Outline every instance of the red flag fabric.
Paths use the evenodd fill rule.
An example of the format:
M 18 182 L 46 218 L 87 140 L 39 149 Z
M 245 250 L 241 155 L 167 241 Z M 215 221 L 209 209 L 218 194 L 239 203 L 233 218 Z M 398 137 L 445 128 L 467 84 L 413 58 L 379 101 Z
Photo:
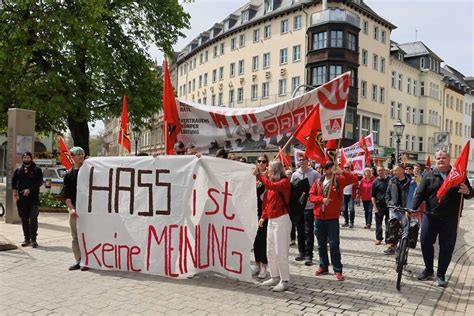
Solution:
M 291 156 L 289 152 L 287 153 L 286 153 L 283 151 L 281 151 L 282 147 L 283 146 L 279 146 L 279 152 L 275 158 L 275 160 L 279 160 L 282 162 L 286 169 L 290 168 L 291 166 Z
M 178 134 L 180 133 L 182 128 L 181 125 L 175 97 L 170 77 L 167 61 L 165 59 L 164 68 L 164 74 L 163 97 L 163 120 L 167 123 L 166 144 L 166 151 L 168 155 L 174 155 L 174 145 L 177 139 Z
M 118 144 L 122 145 L 130 154 L 131 151 L 131 146 L 130 133 L 128 121 L 128 103 L 127 98 L 125 95 L 123 98 L 123 103 L 121 119 L 121 126 L 118 137 Z
M 431 162 L 430 157 L 429 155 L 426 161 L 426 167 L 430 169 L 431 169 Z
M 62 136 L 59 139 L 60 155 L 60 159 L 61 163 L 66 169 L 70 169 L 72 168 L 74 163 L 72 157 L 68 148 Z
M 469 156 L 470 148 L 470 141 L 469 139 L 462 149 L 461 153 L 456 160 L 452 167 L 450 172 L 444 181 L 440 189 L 437 191 L 437 196 L 439 202 L 445 196 L 449 189 L 455 186 L 464 182 L 466 177 L 466 173 Z
M 341 154 L 340 160 L 340 164 L 341 170 L 346 165 L 347 161 L 348 161 L 344 151 L 342 148 L 340 152 Z
M 326 159 L 329 160 L 330 160 L 336 164 L 337 152 L 337 140 L 335 139 L 331 139 L 326 142 Z
M 314 160 L 320 164 L 325 164 L 325 160 L 324 145 L 322 137 L 321 125 L 320 121 L 319 112 L 319 107 L 315 106 L 309 115 L 303 121 L 295 132 L 293 136 L 296 139 L 306 147 L 306 156 L 310 159 Z
M 370 164 L 371 158 L 370 152 L 369 150 L 366 143 L 365 137 L 362 134 L 360 137 L 359 144 L 360 148 L 361 148 L 364 150 L 365 162 L 366 167 L 370 167 L 371 163 Z

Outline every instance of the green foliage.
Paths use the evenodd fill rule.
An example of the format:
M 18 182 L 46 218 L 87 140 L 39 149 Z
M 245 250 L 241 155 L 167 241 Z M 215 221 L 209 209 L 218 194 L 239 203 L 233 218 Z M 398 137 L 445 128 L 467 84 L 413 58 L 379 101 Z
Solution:
M 161 79 L 157 68 L 146 49 L 153 43 L 167 54 L 172 54 L 172 46 L 182 34 L 181 30 L 189 27 L 189 17 L 177 0 L 96 0 L 92 1 L 74 0 L 24 0 L 20 1 L 0 1 L 0 129 L 5 129 L 7 118 L 7 109 L 13 107 L 37 110 L 37 129 L 41 131 L 62 131 L 67 126 L 71 127 L 71 118 L 77 122 L 86 122 L 120 115 L 123 94 L 128 96 L 131 122 L 142 127 L 146 118 L 161 108 Z
M 65 208 L 67 207 L 65 203 L 61 199 L 56 197 L 51 193 L 49 192 L 44 192 L 46 193 L 41 193 L 39 194 L 40 202 L 40 207 L 57 208 Z

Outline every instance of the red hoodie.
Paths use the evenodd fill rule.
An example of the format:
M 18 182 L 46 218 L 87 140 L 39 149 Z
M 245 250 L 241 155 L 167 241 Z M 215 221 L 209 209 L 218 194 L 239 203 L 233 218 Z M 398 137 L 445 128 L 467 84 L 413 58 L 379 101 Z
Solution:
M 373 183 L 375 179 L 374 175 L 367 180 L 364 176 L 360 182 L 359 191 L 360 197 L 362 201 L 371 201 L 372 193 L 372 183 Z
M 314 213 L 315 218 L 321 220 L 327 220 L 338 219 L 340 215 L 341 204 L 343 199 L 343 189 L 346 185 L 357 183 L 358 179 L 357 175 L 352 173 L 346 172 L 345 171 L 340 175 L 334 175 L 335 179 L 332 184 L 330 188 L 330 200 L 329 204 L 325 206 L 323 212 L 323 181 L 324 177 L 321 178 L 321 180 L 315 182 L 310 190 L 309 201 L 315 204 Z
M 261 218 L 265 220 L 269 218 L 276 218 L 286 214 L 288 214 L 288 208 L 290 197 L 290 192 L 291 186 L 290 182 L 288 178 L 283 178 L 277 181 L 272 181 L 265 177 L 258 175 L 257 179 L 262 182 L 266 189 L 267 190 L 264 196 L 263 201 L 263 209 Z M 284 197 L 285 201 L 283 201 L 282 196 Z

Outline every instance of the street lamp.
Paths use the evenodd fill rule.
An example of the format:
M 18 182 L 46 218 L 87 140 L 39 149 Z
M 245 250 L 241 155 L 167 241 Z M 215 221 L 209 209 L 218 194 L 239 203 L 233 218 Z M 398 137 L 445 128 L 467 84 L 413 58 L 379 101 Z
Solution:
M 136 126 L 132 129 L 135 145 L 135 156 L 138 156 L 138 144 L 141 133 L 141 129 Z
M 399 118 L 396 123 L 394 125 L 395 135 L 397 139 L 396 140 L 396 164 L 400 163 L 399 162 L 400 146 L 401 138 L 403 134 L 405 126 Z

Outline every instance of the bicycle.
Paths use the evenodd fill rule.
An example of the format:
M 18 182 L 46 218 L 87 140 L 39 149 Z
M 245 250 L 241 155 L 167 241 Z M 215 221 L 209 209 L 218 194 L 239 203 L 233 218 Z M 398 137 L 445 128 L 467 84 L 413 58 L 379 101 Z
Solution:
M 410 214 L 414 214 L 420 212 L 401 207 L 390 206 L 388 208 L 398 212 L 403 213 L 405 220 L 402 221 L 403 229 L 401 233 L 401 238 L 399 242 L 397 250 L 396 263 L 397 280 L 396 285 L 397 290 L 400 290 L 401 281 L 402 273 L 407 263 L 410 239 L 410 227 L 412 222 L 416 220 L 412 220 Z
M 0 217 L 3 217 L 5 214 L 5 208 L 3 204 L 3 203 L 0 202 Z

